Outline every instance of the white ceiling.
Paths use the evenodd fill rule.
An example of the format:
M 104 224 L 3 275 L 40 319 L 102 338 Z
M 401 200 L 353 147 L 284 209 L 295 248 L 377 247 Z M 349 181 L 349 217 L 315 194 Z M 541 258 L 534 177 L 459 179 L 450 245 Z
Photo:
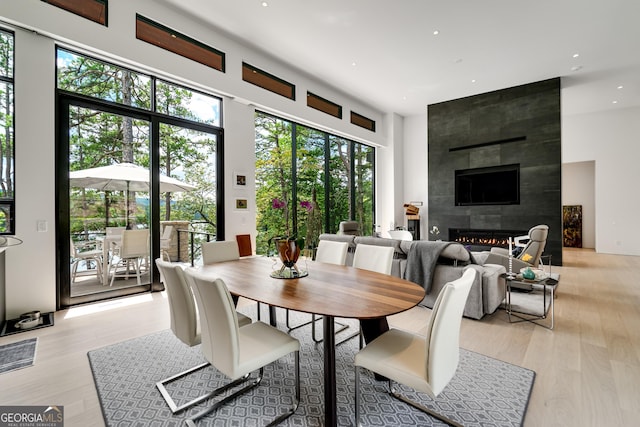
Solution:
M 228 33 L 241 42 L 266 52 L 292 66 L 311 73 L 318 79 L 384 112 L 394 112 L 404 116 L 424 113 L 429 104 L 560 76 L 563 82 L 562 114 L 573 114 L 640 105 L 640 0 L 634 0 L 281 0 L 266 0 L 268 6 L 262 6 L 263 0 L 161 0 L 183 13 Z

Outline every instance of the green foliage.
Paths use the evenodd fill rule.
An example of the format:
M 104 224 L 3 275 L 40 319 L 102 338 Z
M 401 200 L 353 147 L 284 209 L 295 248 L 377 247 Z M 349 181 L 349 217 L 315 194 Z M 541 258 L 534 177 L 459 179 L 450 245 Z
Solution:
M 5 202 L 0 204 L 0 233 L 13 233 L 14 230 L 9 229 L 10 225 L 11 210 L 15 199 L 14 182 L 14 131 L 13 127 L 14 117 L 13 72 L 14 41 L 12 34 L 0 31 L 0 201 Z
M 265 114 L 257 113 L 255 118 L 256 140 L 256 193 L 257 227 L 256 252 L 264 254 L 275 251 L 270 241 L 276 237 L 285 235 L 304 238 L 306 248 L 314 248 L 321 232 L 336 232 L 340 221 L 350 219 L 353 211 L 356 219 L 366 226 L 363 230 L 373 230 L 373 167 L 367 160 L 366 153 L 373 152 L 371 148 Z M 357 146 L 355 162 L 358 173 L 355 181 L 352 180 L 351 165 L 351 146 Z M 325 148 L 329 147 L 329 175 L 325 171 Z M 295 145 L 295 159 L 293 142 L 294 126 L 297 139 Z M 351 207 L 351 195 L 354 191 L 356 204 Z M 274 200 L 282 202 L 283 206 L 274 207 Z M 325 189 L 328 189 L 329 200 L 325 199 Z M 326 218 L 330 225 L 325 231 Z
M 160 169 L 162 174 L 196 185 L 197 190 L 186 193 L 163 193 L 161 203 L 161 220 L 197 220 L 203 222 L 208 232 L 215 232 L 216 216 L 216 136 L 182 127 L 160 123 Z M 70 107 L 69 137 L 70 141 L 69 153 L 70 170 L 80 170 L 124 162 L 128 162 L 150 168 L 150 122 L 80 107 Z M 151 77 L 116 66 L 58 49 L 58 87 L 65 90 L 127 105 L 149 109 L 151 105 Z M 148 192 L 129 193 L 129 213 L 126 212 L 127 201 L 125 191 L 100 192 L 93 190 L 71 188 L 70 193 L 71 233 L 88 233 L 109 226 L 125 225 L 127 215 L 133 224 L 148 226 L 150 214 L 149 209 Z M 192 91 L 160 81 L 156 87 L 156 105 L 157 111 L 190 120 L 198 121 L 197 113 L 189 108 Z M 219 103 L 217 99 L 209 97 L 208 102 Z M 210 108 L 219 111 L 219 105 Z

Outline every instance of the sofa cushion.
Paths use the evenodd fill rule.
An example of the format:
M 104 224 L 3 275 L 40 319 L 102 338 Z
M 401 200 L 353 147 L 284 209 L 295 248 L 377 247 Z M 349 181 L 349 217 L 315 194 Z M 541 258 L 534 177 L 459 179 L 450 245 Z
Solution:
M 402 250 L 401 245 L 402 240 L 395 239 L 374 237 L 362 236 L 357 236 L 354 241 L 356 245 L 359 244 L 375 245 L 379 246 L 394 247 L 394 257 L 405 257 L 407 253 Z
M 470 253 L 462 244 L 458 243 L 452 243 L 445 248 L 444 248 L 440 255 L 442 257 L 463 262 L 470 262 Z
M 319 240 L 324 240 L 342 242 L 347 242 L 349 245 L 350 250 L 355 248 L 355 244 L 354 240 L 356 236 L 350 235 L 340 235 L 336 234 L 324 233 L 319 236 Z

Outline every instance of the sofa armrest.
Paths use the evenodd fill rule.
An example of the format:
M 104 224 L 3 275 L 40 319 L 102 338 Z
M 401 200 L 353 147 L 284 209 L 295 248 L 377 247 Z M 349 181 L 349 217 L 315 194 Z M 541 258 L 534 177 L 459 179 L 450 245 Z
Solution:
M 492 247 L 490 250 L 490 252 L 496 254 L 504 256 L 508 256 L 509 254 L 509 253 L 508 249 L 499 247 Z

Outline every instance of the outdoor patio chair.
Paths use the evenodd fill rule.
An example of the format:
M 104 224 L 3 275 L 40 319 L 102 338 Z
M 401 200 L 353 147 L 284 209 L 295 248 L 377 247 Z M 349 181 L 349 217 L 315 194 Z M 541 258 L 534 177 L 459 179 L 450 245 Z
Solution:
M 141 286 L 141 269 L 142 265 L 149 257 L 149 229 L 143 229 L 139 230 L 124 230 L 122 233 L 122 238 L 120 242 L 112 242 L 113 256 L 119 258 L 117 262 L 113 263 L 110 285 L 112 287 L 116 277 L 120 277 L 128 279 L 131 273 L 131 267 L 135 269 L 137 284 Z M 124 267 L 124 271 L 118 271 L 119 267 Z
M 90 271 L 89 266 L 90 262 L 95 262 L 96 266 L 94 271 L 98 282 L 102 283 L 102 249 L 100 246 L 100 242 L 96 241 L 81 242 L 77 243 L 70 237 L 70 254 L 73 261 L 71 267 L 71 283 L 75 282 L 78 275 L 78 269 L 80 262 L 84 261 L 87 266 L 87 271 Z

